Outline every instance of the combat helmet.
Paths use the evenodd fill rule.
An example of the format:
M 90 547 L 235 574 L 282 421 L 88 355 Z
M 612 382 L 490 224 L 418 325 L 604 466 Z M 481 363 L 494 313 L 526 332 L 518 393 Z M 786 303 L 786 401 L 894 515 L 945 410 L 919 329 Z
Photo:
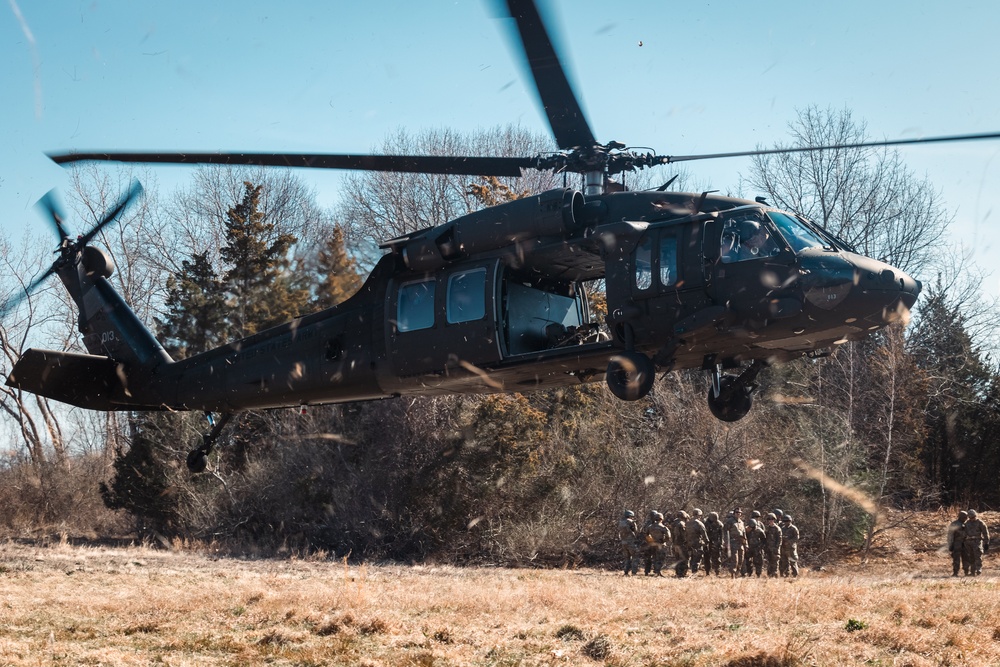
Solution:
M 694 508 L 692 511 L 693 516 L 696 518 L 700 517 L 704 514 L 702 510 L 698 508 Z
M 761 512 L 757 510 L 753 510 L 751 513 L 751 518 L 760 518 L 761 516 Z
M 766 519 L 769 520 L 777 520 L 777 516 L 772 512 L 771 512 L 766 515 Z
M 678 519 L 686 520 L 690 517 L 689 516 L 687 512 L 683 510 L 680 510 L 677 514 Z
M 633 518 L 635 515 L 633 511 L 629 510 L 624 510 L 623 514 L 623 518 Z
M 654 511 L 651 511 L 651 515 L 655 521 L 662 521 L 664 517 L 662 513 L 656 510 L 652 510 Z
M 978 515 L 976 510 L 972 509 L 969 509 L 967 514 L 970 519 L 976 519 Z
M 958 512 L 958 518 L 961 519 L 966 519 L 970 516 L 968 512 L 963 510 Z
M 717 522 L 719 521 L 719 516 L 717 512 L 713 511 L 708 514 L 708 519 Z
M 791 523 L 793 519 L 792 515 L 787 513 L 784 513 L 782 517 L 781 521 L 785 523 Z

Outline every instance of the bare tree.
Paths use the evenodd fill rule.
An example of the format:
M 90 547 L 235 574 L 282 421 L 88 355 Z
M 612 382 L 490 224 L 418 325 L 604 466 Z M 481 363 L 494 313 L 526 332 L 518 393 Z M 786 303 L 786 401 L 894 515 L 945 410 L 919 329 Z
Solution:
M 94 226 L 114 207 L 121 196 L 138 177 L 144 184 L 143 194 L 112 222 L 105 227 L 92 242 L 108 251 L 115 265 L 115 271 L 109 280 L 143 322 L 150 322 L 164 296 L 164 264 L 159 249 L 152 241 L 160 234 L 162 222 L 157 214 L 158 196 L 155 179 L 146 171 L 137 171 L 130 166 L 113 169 L 93 164 L 74 168 L 71 173 L 73 189 L 68 195 L 70 207 L 76 215 L 71 227 L 81 233 Z M 72 312 L 75 308 L 68 306 L 67 311 Z
M 929 269 L 940 254 L 940 248 L 951 217 L 939 194 L 926 179 L 920 180 L 906 167 L 897 151 L 886 148 L 851 148 L 760 156 L 754 157 L 750 176 L 746 180 L 751 187 L 765 191 L 775 205 L 803 214 L 857 248 L 859 252 L 910 272 Z M 850 111 L 809 107 L 799 112 L 798 119 L 788 126 L 792 137 L 791 147 L 852 144 L 869 140 L 865 123 L 854 120 Z
M 434 174 L 403 174 L 383 172 L 357 172 L 347 174 L 338 216 L 344 225 L 348 247 L 373 247 L 384 240 L 443 223 L 482 207 L 481 203 L 469 190 L 469 184 L 477 181 L 476 177 Z M 386 139 L 375 153 L 412 155 L 531 156 L 553 150 L 550 140 L 515 126 L 480 131 L 470 136 L 462 135 L 448 130 L 430 130 L 414 136 L 401 129 Z M 521 178 L 500 178 L 501 183 L 517 193 L 534 193 L 561 186 L 564 178 L 549 173 L 529 170 Z
M 46 331 L 59 332 L 61 319 L 52 307 L 52 285 L 44 283 L 30 295 L 24 289 L 48 267 L 45 263 L 49 253 L 39 242 L 27 237 L 17 247 L 7 239 L 0 237 L 0 253 L 4 283 L 0 288 L 0 304 L 16 298 L 22 299 L 16 308 L 6 311 L 0 323 L 0 376 L 7 377 L 16 362 L 29 347 L 47 339 Z M 64 464 L 67 456 L 66 440 L 57 414 L 46 398 L 30 394 L 4 384 L 0 388 L 0 413 L 13 424 L 24 444 L 29 461 L 37 468 L 45 465 L 53 455 L 56 461 Z
M 214 264 L 218 264 L 218 250 L 225 245 L 225 225 L 229 209 L 243 198 L 246 182 L 263 186 L 259 206 L 266 219 L 274 224 L 273 235 L 291 234 L 300 241 L 293 250 L 296 259 L 316 246 L 333 224 L 330 215 L 317 205 L 314 191 L 292 171 L 264 167 L 226 166 L 213 165 L 198 168 L 190 188 L 179 190 L 166 208 L 167 224 L 157 244 L 171 273 L 180 272 L 182 261 L 206 252 Z

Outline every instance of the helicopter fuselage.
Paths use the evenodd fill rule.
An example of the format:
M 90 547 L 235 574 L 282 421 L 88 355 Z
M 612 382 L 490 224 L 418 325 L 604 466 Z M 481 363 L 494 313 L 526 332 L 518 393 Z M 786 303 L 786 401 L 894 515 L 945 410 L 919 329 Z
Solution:
M 801 218 L 751 201 L 686 193 L 620 192 L 585 199 L 574 190 L 557 190 L 496 207 L 391 241 L 360 291 L 342 304 L 189 358 L 174 362 L 161 351 L 136 349 L 158 345 L 153 337 L 134 333 L 142 325 L 122 317 L 123 303 L 108 303 L 114 295 L 105 276 L 74 268 L 83 334 L 90 355 L 62 355 L 33 351 L 12 372 L 10 383 L 85 407 L 110 410 L 160 409 L 232 412 L 246 409 L 345 402 L 398 396 L 519 391 L 560 387 L 605 379 L 620 398 L 638 398 L 646 393 L 656 370 L 703 368 L 716 372 L 754 362 L 768 363 L 820 352 L 878 329 L 903 316 L 914 303 L 920 285 L 900 270 L 861 255 Z M 66 381 L 90 381 L 92 388 L 65 394 Z M 593 296 L 606 298 L 606 315 L 597 311 Z M 622 358 L 640 368 L 614 366 Z

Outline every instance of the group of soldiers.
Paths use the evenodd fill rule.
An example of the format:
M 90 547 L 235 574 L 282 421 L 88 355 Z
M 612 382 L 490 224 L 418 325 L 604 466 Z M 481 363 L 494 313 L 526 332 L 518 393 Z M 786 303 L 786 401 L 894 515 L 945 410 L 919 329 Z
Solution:
M 745 522 L 742 509 L 737 506 L 721 521 L 717 512 L 710 512 L 705 518 L 701 509 L 693 509 L 690 515 L 685 511 L 678 511 L 668 526 L 661 511 L 652 510 L 640 528 L 633 511 L 625 510 L 618 526 L 618 537 L 624 557 L 624 575 L 637 575 L 641 560 L 646 575 L 663 576 L 663 565 L 672 566 L 677 577 L 683 577 L 703 570 L 708 575 L 720 576 L 724 567 L 731 577 L 752 576 L 761 577 L 765 561 L 767 576 L 798 577 L 798 549 L 799 531 L 790 515 L 777 508 L 763 517 L 759 511 L 753 510 Z
M 957 577 L 960 569 L 964 572 L 964 576 L 979 576 L 982 571 L 982 560 L 983 554 L 988 552 L 990 536 L 987 526 L 978 516 L 976 510 L 971 509 L 958 512 L 958 518 L 948 526 L 948 548 L 952 557 L 953 572 L 952 576 Z

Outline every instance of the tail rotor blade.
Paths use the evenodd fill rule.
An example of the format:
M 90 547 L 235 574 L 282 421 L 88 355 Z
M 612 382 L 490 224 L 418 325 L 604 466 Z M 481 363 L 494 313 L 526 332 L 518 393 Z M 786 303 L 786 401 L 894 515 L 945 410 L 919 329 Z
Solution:
M 63 242 L 58 251 L 61 255 L 51 267 L 24 287 L 23 291 L 0 304 L 0 318 L 5 317 L 14 310 L 49 277 L 58 272 L 59 268 L 64 265 L 68 258 L 74 255 L 85 246 L 106 226 L 119 216 L 143 191 L 141 184 L 136 179 L 113 208 L 101 219 L 97 225 L 84 235 L 79 237 L 75 242 L 67 241 L 70 237 L 63 223 L 61 214 L 53 192 L 49 192 L 39 200 L 38 205 L 47 213 L 54 224 Z
M 60 207 L 56 199 L 54 190 L 50 190 L 37 202 L 37 206 L 43 209 L 48 215 L 55 227 L 60 239 L 64 239 L 69 237 L 69 233 L 63 222 L 63 216 L 61 212 Z
M 80 247 L 87 245 L 101 230 L 115 219 L 142 193 L 143 189 L 138 180 L 134 180 L 131 185 L 130 189 L 121 197 L 115 207 L 107 213 L 98 224 L 85 234 L 81 236 L 78 242 Z
M 25 287 L 23 291 L 9 299 L 0 305 L 0 319 L 4 318 L 10 313 L 14 311 L 35 289 L 56 272 L 56 266 L 54 265 L 35 279 Z

